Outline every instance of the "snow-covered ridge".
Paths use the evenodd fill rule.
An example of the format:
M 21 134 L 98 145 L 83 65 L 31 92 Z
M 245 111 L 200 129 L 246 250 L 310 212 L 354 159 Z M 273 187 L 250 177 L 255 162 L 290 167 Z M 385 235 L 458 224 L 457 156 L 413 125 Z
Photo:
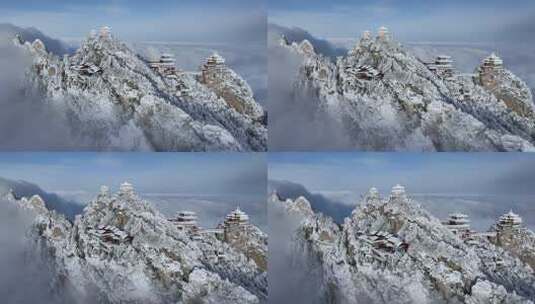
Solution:
M 269 204 L 287 211 L 291 219 L 300 213 L 300 222 L 296 230 L 291 232 L 293 236 L 292 242 L 293 254 L 307 257 L 309 264 L 321 267 L 321 295 L 324 301 L 331 303 L 357 303 L 361 301 L 368 303 L 531 303 L 535 295 L 535 274 L 533 266 L 533 253 L 535 249 L 535 234 L 527 228 L 522 227 L 517 215 L 511 212 L 497 220 L 497 225 L 486 232 L 475 232 L 464 226 L 468 221 L 465 215 L 453 213 L 444 224 L 425 210 L 407 194 L 402 186 L 395 186 L 388 197 L 382 198 L 373 187 L 342 225 L 335 224 L 331 218 L 311 212 L 302 199 L 282 201 L 276 194 L 270 197 Z
M 32 57 L 33 65 L 27 74 L 30 87 L 35 87 L 42 93 L 45 103 L 65 116 L 74 137 L 87 146 L 101 150 L 205 151 L 220 150 L 243 151 L 262 151 L 266 149 L 267 133 L 264 110 L 254 99 L 252 90 L 246 82 L 228 66 L 220 64 L 217 69 L 210 70 L 210 81 L 206 81 L 205 75 L 209 71 L 185 72 L 175 68 L 173 60 L 169 54 L 164 54 L 158 60 L 159 66 L 139 56 L 112 34 L 109 28 L 103 27 L 98 33 L 93 30 L 74 55 L 61 58 L 49 52 L 41 41 L 25 42 L 18 35 L 13 41 Z
M 472 74 L 462 74 L 456 71 L 453 59 L 447 55 L 440 54 L 431 62 L 423 62 L 410 53 L 399 43 L 394 40 L 393 34 L 382 26 L 375 37 L 367 30 L 354 47 L 345 55 L 333 60 L 315 51 L 313 45 L 307 40 L 291 43 L 283 36 L 280 41 L 280 47 L 301 56 L 303 60 L 296 77 L 294 88 L 295 94 L 311 93 L 318 97 L 320 114 L 341 122 L 346 130 L 348 139 L 355 148 L 369 150 L 411 150 L 526 151 L 535 149 L 535 106 L 528 86 L 520 79 L 506 69 L 506 64 L 494 53 L 485 58 Z
M 239 227 L 223 227 L 224 235 L 219 236 L 215 231 L 194 231 L 181 229 L 177 223 L 166 218 L 152 207 L 150 203 L 139 198 L 131 184 L 125 182 L 116 193 L 112 194 L 107 187 L 103 187 L 97 197 L 86 206 L 83 213 L 72 222 L 67 221 L 62 215 L 47 210 L 40 197 L 18 198 L 12 193 L 5 194 L 4 199 L 21 208 L 34 211 L 34 226 L 28 234 L 28 242 L 37 244 L 35 250 L 41 250 L 46 255 L 57 279 L 51 283 L 51 292 L 59 295 L 68 286 L 76 291 L 80 298 L 90 298 L 100 303 L 188 303 L 199 301 L 205 303 L 259 303 L 267 299 L 267 278 L 265 261 L 267 256 L 267 236 L 256 227 L 248 222 Z

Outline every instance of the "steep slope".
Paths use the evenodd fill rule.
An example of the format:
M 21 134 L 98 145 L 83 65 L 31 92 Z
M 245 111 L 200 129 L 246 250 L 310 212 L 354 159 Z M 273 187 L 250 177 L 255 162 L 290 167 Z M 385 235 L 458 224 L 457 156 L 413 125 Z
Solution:
M 185 73 L 168 77 L 151 70 L 148 64 L 123 43 L 116 39 L 104 28 L 98 33 L 92 33 L 82 44 L 74 55 L 61 58 L 47 52 L 46 46 L 38 39 L 32 43 L 24 42 L 20 36 L 14 41 L 33 57 L 33 65 L 27 76 L 33 87 L 38 87 L 45 97 L 45 102 L 66 116 L 73 134 L 80 138 L 80 142 L 89 142 L 90 148 L 116 150 L 140 150 L 147 149 L 169 151 L 247 150 L 265 151 L 267 130 L 258 117 L 237 111 L 224 98 L 228 96 L 219 97 L 213 90 L 202 84 L 192 75 Z M 235 93 L 248 97 L 247 101 L 262 111 L 252 97 L 250 91 Z M 237 87 L 233 83 L 229 87 Z
M 367 150 L 415 150 L 520 151 L 533 150 L 535 141 L 535 108 L 530 91 L 526 84 L 505 69 L 492 78 L 495 82 L 483 84 L 477 75 L 454 74 L 448 77 L 443 77 L 419 60 L 394 40 L 387 31 L 373 38 L 368 32 L 347 54 L 334 60 L 315 52 L 314 46 L 306 40 L 290 43 L 282 38 L 280 42 L 282 48 L 301 56 L 302 62 L 295 80 L 295 94 L 312 94 L 319 99 L 320 104 L 310 106 L 317 107 L 322 114 L 342 123 L 354 147 Z
M 330 219 L 320 214 L 314 214 L 305 198 L 282 201 L 274 194 L 269 203 L 284 209 L 288 214 L 299 215 L 300 222 L 293 234 L 292 245 L 296 255 L 307 256 L 308 263 L 320 269 L 322 303 L 531 303 L 535 295 L 535 273 L 531 267 L 513 255 L 483 238 L 466 243 L 450 231 L 431 215 L 405 195 L 401 187 L 396 187 L 388 199 L 381 199 L 376 189 L 372 188 L 362 203 L 340 227 Z
M 266 275 L 253 260 L 240 253 L 227 244 L 210 235 L 204 235 L 195 238 L 178 228 L 136 195 L 131 185 L 124 183 L 119 192 L 111 196 L 105 186 L 96 199 L 88 204 L 83 214 L 76 217 L 73 224 L 54 212 L 48 211 L 39 197 L 17 199 L 13 194 L 7 194 L 6 199 L 20 207 L 35 210 L 34 232 L 29 237 L 29 241 L 38 242 L 48 256 L 56 277 L 52 285 L 54 293 L 61 293 L 66 286 L 71 286 L 82 299 L 91 296 L 101 303 L 258 303 L 267 297 Z

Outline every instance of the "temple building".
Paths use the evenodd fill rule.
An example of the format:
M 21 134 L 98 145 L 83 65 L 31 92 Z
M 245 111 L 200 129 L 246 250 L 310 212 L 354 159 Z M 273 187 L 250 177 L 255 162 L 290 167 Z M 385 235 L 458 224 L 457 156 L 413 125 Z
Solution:
M 450 230 L 450 231 L 464 240 L 470 238 L 472 234 L 472 231 L 470 227 L 470 221 L 468 215 L 461 213 L 453 213 L 449 214 L 449 218 L 443 223 L 444 226 Z
M 134 190 L 133 185 L 127 182 L 125 182 L 120 185 L 119 191 L 124 194 L 134 194 Z
M 518 215 L 514 213 L 513 213 L 511 209 L 509 212 L 501 216 L 498 221 L 496 225 L 498 231 L 512 231 L 517 230 L 521 228 L 522 222 L 522 218 Z
M 101 196 L 105 196 L 105 197 L 109 196 L 109 188 L 107 186 L 103 185 L 100 187 L 100 191 L 99 195 Z
M 173 54 L 167 53 L 163 53 L 158 60 L 148 61 L 150 68 L 154 71 L 162 75 L 163 76 L 169 77 L 176 76 L 176 60 Z
M 489 71 L 499 71 L 503 70 L 503 60 L 494 53 L 491 53 L 491 55 L 484 59 L 481 65 L 481 70 L 482 72 Z
M 362 65 L 364 66 L 360 66 L 354 71 L 352 71 L 354 74 L 358 79 L 369 80 L 379 79 L 380 75 L 379 71 L 372 67 L 367 65 Z
M 78 72 L 78 73 L 82 75 L 89 76 L 102 72 L 101 68 L 92 63 L 81 63 L 83 64 L 75 65 L 71 66 L 71 69 Z
M 402 186 L 398 184 L 394 186 L 391 191 L 391 198 L 402 198 L 406 197 L 406 195 L 405 188 Z
M 426 64 L 429 69 L 430 70 L 440 77 L 445 78 L 454 76 L 453 61 L 450 56 L 446 55 L 438 55 L 433 62 L 427 63 Z
M 367 198 L 372 199 L 379 199 L 380 197 L 380 195 L 378 189 L 375 187 L 371 187 L 368 192 L 367 197 Z
M 108 26 L 102 26 L 99 31 L 99 36 L 103 38 L 109 38 L 111 34 L 111 28 Z
M 391 38 L 391 34 L 386 26 L 381 26 L 378 30 L 378 38 L 384 40 L 390 40 Z
M 384 250 L 390 252 L 394 252 L 400 249 L 406 250 L 408 248 L 408 244 L 407 244 L 397 237 L 387 232 L 383 231 L 379 231 L 372 235 L 367 237 L 369 241 L 375 248 Z
M 241 235 L 248 232 L 250 227 L 249 222 L 249 216 L 238 207 L 227 215 L 223 223 L 224 237 L 225 242 L 232 242 L 240 239 Z
M 371 39 L 371 32 L 368 30 L 364 30 L 366 31 L 363 31 L 362 35 L 362 39 L 367 40 Z
M 168 220 L 171 222 L 175 224 L 178 229 L 184 231 L 192 233 L 196 233 L 199 232 L 199 228 L 197 220 L 198 218 L 195 212 L 191 211 L 178 211 L 175 218 Z
M 226 217 L 224 223 L 225 226 L 241 226 L 248 225 L 249 223 L 249 216 L 244 212 L 238 207 L 229 214 Z
M 103 242 L 107 242 L 115 244 L 119 244 L 127 242 L 133 239 L 125 232 L 115 226 L 109 225 L 100 225 L 95 229 L 91 230 L 90 233 L 100 238 Z
M 503 60 L 493 53 L 483 60 L 481 64 L 478 68 L 478 76 L 480 84 L 488 89 L 492 89 L 491 90 L 497 86 L 499 82 L 499 78 L 498 76 L 502 73 L 504 69 L 503 64 Z
M 205 63 L 201 68 L 201 82 L 205 84 L 211 84 L 218 81 L 226 72 L 225 59 L 217 53 L 213 53 L 212 55 L 208 57 Z

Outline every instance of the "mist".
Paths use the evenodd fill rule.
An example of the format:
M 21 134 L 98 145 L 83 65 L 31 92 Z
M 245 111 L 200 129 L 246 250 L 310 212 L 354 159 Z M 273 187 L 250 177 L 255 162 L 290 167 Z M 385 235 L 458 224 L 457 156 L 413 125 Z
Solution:
M 281 303 L 310 304 L 317 304 L 326 303 L 322 293 L 322 286 L 323 280 L 321 274 L 321 263 L 313 258 L 303 254 L 296 254 L 297 250 L 292 246 L 297 246 L 293 239 L 294 232 L 299 227 L 300 219 L 289 215 L 279 206 L 269 203 L 268 208 L 268 214 L 270 223 L 268 248 L 269 252 L 268 260 L 269 266 L 268 272 L 269 294 L 269 298 L 268 303 L 273 304 Z
M 61 303 L 75 303 L 84 304 L 97 303 L 98 299 L 89 298 L 76 293 L 73 287 L 69 285 L 69 281 L 60 281 L 58 277 L 54 276 L 54 270 L 50 261 L 49 252 L 40 250 L 41 243 L 32 241 L 30 236 L 33 232 L 33 221 L 35 216 L 31 210 L 22 209 L 15 206 L 11 202 L 0 200 L 0 269 L 0 297 L 3 303 L 31 304 L 36 303 L 50 304 Z
M 1 109 L 0 114 L 0 150 L 40 150 L 45 147 L 49 150 L 58 150 L 85 147 L 86 144 L 72 136 L 65 114 L 58 111 L 45 102 L 44 96 L 28 82 L 25 73 L 31 66 L 31 57 L 22 49 L 14 45 L 12 40 L 15 36 L 15 32 L 1 30 L 0 35 L 0 105 Z
M 302 60 L 299 55 L 291 53 L 279 46 L 279 40 L 282 34 L 286 34 L 293 39 L 309 36 L 305 32 L 297 29 L 289 30 L 276 26 L 269 26 L 268 31 L 268 108 L 269 116 L 268 120 L 269 130 L 268 145 L 270 150 L 295 150 L 300 151 L 323 150 L 327 147 L 332 150 L 343 150 L 352 149 L 347 133 L 341 123 L 323 111 L 319 111 L 320 101 L 315 95 L 313 90 L 296 92 L 294 85 L 300 64 Z M 321 49 L 331 53 L 337 48 L 331 46 L 325 41 L 320 41 Z

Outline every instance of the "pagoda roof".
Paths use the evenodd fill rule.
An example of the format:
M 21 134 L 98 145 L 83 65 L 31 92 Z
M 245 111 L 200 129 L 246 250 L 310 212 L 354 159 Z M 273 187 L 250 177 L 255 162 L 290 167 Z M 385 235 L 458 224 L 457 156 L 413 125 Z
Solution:
M 405 187 L 399 184 L 396 184 L 396 185 L 392 187 L 391 193 L 397 195 L 406 193 L 405 192 Z
M 129 183 L 125 181 L 126 182 L 123 182 L 120 186 L 120 191 L 123 192 L 133 192 L 134 189 L 132 184 Z
M 212 55 L 207 58 L 207 63 L 223 64 L 225 63 L 225 59 L 216 52 L 215 51 Z

